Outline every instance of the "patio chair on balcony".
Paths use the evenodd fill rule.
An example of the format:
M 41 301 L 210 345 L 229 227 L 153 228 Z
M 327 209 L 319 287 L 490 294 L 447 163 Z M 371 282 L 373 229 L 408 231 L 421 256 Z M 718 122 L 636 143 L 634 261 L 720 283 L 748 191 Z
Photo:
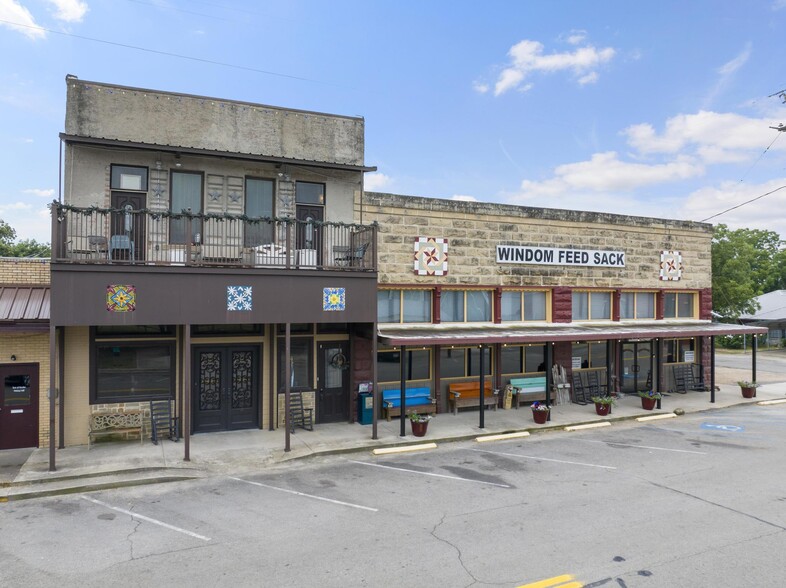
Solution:
M 127 235 L 112 235 L 110 239 L 109 248 L 109 256 L 110 260 L 119 259 L 126 259 L 133 262 L 135 257 L 134 244 L 130 237 Z M 116 256 L 114 252 L 125 252 L 122 256 L 120 255 Z
M 107 239 L 105 236 L 90 235 L 88 238 L 88 242 L 91 252 L 91 257 L 94 259 L 109 259 L 109 251 Z
M 343 267 L 364 267 L 364 257 L 370 243 L 366 242 L 356 247 L 348 249 L 344 252 L 336 251 L 337 255 L 335 258 L 336 265 Z

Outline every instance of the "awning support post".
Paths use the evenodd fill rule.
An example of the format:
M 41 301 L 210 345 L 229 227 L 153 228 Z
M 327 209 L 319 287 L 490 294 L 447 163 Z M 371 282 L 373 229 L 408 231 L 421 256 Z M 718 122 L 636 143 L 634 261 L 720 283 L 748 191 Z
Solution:
M 479 347 L 480 354 L 479 352 L 480 386 L 479 394 L 480 402 L 479 425 L 479 429 L 484 429 L 485 421 L 485 377 L 484 354 L 484 348 L 482 344 Z
M 406 437 L 406 428 L 405 424 L 406 416 L 406 393 L 405 368 L 406 346 L 401 346 L 400 355 L 400 437 Z

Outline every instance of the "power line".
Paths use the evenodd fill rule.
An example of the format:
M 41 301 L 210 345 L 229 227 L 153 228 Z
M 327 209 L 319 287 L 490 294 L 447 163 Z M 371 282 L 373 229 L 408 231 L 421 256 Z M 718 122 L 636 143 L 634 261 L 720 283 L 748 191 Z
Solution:
M 100 39 L 49 29 L 39 26 L 28 25 L 0 19 L 0 23 L 11 25 L 17 27 L 43 31 L 54 34 L 93 42 L 165 56 L 225 67 L 296 80 L 326 85 L 339 86 L 339 84 L 303 77 L 286 74 L 234 64 L 163 51 L 132 45 Z
M 786 184 L 775 189 L 744 202 L 711 216 L 701 220 L 700 222 L 705 222 L 711 219 L 722 215 L 726 213 L 736 209 L 774 193 L 785 188 L 786 188 Z

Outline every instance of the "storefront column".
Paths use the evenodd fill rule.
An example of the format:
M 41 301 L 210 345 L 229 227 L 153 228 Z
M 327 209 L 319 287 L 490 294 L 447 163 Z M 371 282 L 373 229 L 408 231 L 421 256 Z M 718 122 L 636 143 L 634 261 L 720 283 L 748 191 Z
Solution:
M 378 351 L 377 326 L 375 323 L 372 330 L 371 352 L 372 360 L 372 440 L 378 440 L 378 421 L 379 393 L 377 380 L 378 376 L 378 367 L 377 363 Z
M 479 345 L 479 352 L 480 386 L 479 395 L 480 401 L 479 424 L 479 429 L 484 429 L 485 421 L 485 377 L 484 354 L 484 349 L 483 345 Z
M 405 417 L 406 419 L 406 393 L 405 366 L 406 346 L 402 345 L 400 349 L 400 429 L 400 436 L 404 437 L 406 434 Z
M 49 333 L 49 342 L 50 352 L 49 363 L 50 367 L 49 372 L 49 391 L 48 395 L 49 401 L 49 471 L 52 472 L 56 471 L 56 459 L 55 455 L 56 431 L 55 425 L 56 419 L 56 372 L 55 368 L 56 364 L 56 345 L 57 339 L 56 334 L 57 328 L 52 324 L 50 324 Z
M 655 359 L 654 374 L 652 374 L 651 385 L 653 386 L 652 390 L 659 392 L 661 391 L 660 383 L 661 379 L 661 339 L 657 338 L 654 340 L 655 348 Z M 659 398 L 656 403 L 659 410 L 661 409 L 661 398 Z
M 710 402 L 715 404 L 715 337 L 711 335 L 710 340 L 710 383 L 711 393 L 710 398 L 711 398 Z
M 285 415 L 284 423 L 285 427 L 285 452 L 291 451 L 290 430 L 291 374 L 291 325 L 287 322 L 285 325 L 285 339 L 284 368 Z M 290 227 L 287 224 L 287 229 Z
M 184 443 L 184 461 L 190 461 L 190 434 L 192 401 L 193 396 L 192 391 L 191 340 L 191 325 L 186 323 L 183 327 L 183 412 L 182 426 Z
M 65 419 L 65 392 L 64 388 L 65 376 L 65 351 L 64 347 L 65 335 L 65 327 L 61 327 L 58 331 L 58 367 L 57 385 L 58 409 L 58 429 L 59 433 L 58 448 L 61 449 L 65 448 L 65 437 L 64 433 Z
M 612 384 L 613 380 L 612 375 L 612 363 L 613 341 L 610 339 L 606 339 L 606 384 L 607 390 L 606 392 L 607 396 L 612 396 L 613 392 L 613 388 Z
M 551 406 L 551 388 L 553 384 L 553 343 L 546 343 L 546 356 L 545 360 L 546 366 L 546 405 Z M 551 421 L 551 413 L 549 409 L 547 416 L 547 420 Z

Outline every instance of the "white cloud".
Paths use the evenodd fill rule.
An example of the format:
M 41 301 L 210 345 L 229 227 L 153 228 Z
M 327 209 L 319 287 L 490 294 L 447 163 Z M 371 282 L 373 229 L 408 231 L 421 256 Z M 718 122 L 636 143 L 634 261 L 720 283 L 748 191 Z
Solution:
M 42 189 L 32 188 L 30 189 L 26 189 L 22 191 L 25 194 L 30 194 L 36 196 L 49 198 L 55 195 L 55 189 Z
M 587 32 L 584 30 L 573 30 L 565 39 L 566 42 L 572 45 L 577 45 L 581 43 L 586 40 L 587 36 Z
M 487 83 L 479 82 L 481 81 L 476 81 L 474 82 L 473 83 L 473 89 L 479 93 L 484 94 L 488 92 L 490 88 L 490 87 Z
M 561 71 L 570 71 L 580 84 L 594 83 L 598 78 L 597 68 L 611 60 L 615 54 L 615 49 L 608 47 L 599 49 L 591 45 L 586 45 L 569 52 L 544 54 L 544 45 L 538 41 L 523 40 L 509 49 L 510 64 L 501 71 L 494 87 L 494 95 L 498 96 L 512 89 L 528 90 L 532 85 L 522 86 L 526 77 L 534 73 L 551 73 Z M 569 35 L 568 42 L 574 44 L 585 42 L 584 32 Z
M 365 174 L 364 185 L 364 190 L 372 192 L 377 191 L 388 186 L 391 182 L 391 178 L 384 174 L 377 172 L 372 173 Z
M 469 195 L 452 195 L 451 200 L 459 201 L 474 202 L 478 202 L 478 199 L 473 196 Z
M 37 25 L 31 13 L 24 7 L 14 0 L 0 0 L 0 20 L 11 22 L 17 24 L 0 23 L 0 25 L 17 31 L 29 38 L 34 40 L 38 39 L 42 39 L 46 37 L 46 32 Z
M 526 198 L 545 196 L 556 196 L 575 191 L 594 193 L 613 192 L 628 192 L 641 187 L 688 179 L 704 174 L 704 167 L 695 161 L 685 158 L 666 163 L 658 164 L 630 163 L 620 160 L 616 152 L 595 153 L 590 160 L 560 165 L 554 169 L 554 177 L 543 181 L 524 180 L 521 184 L 521 197 Z
M 67 22 L 81 22 L 84 16 L 89 9 L 86 2 L 79 0 L 48 0 L 55 8 L 54 16 L 58 19 Z
M 778 189 L 786 185 L 786 178 L 781 177 L 759 184 L 747 184 L 731 181 L 723 182 L 715 186 L 707 186 L 695 191 L 688 196 L 679 212 L 682 218 L 697 220 L 710 219 L 706 221 L 715 224 L 724 223 L 734 229 L 741 228 L 755 228 L 774 231 L 786 237 L 786 188 Z M 718 216 L 713 216 L 736 206 L 740 206 Z M 774 193 L 762 197 L 761 196 L 770 192 Z
M 717 96 L 723 93 L 733 80 L 735 73 L 744 66 L 749 59 L 752 53 L 752 43 L 748 42 L 743 50 L 735 57 L 716 70 L 720 77 L 708 93 L 703 102 L 703 108 L 709 108 Z
M 0 205 L 0 219 L 8 223 L 16 232 L 17 240 L 34 239 L 39 242 L 51 242 L 51 219 L 49 210 L 44 203 L 33 205 L 23 202 L 16 202 Z
M 774 0 L 772 4 L 772 10 L 776 11 L 781 9 L 786 8 L 786 0 Z
M 658 134 L 650 123 L 644 123 L 630 126 L 622 131 L 631 146 L 643 154 L 676 154 L 690 149 L 706 163 L 718 163 L 732 161 L 740 161 L 750 156 L 752 152 L 761 152 L 773 140 L 775 132 L 767 127 L 774 126 L 772 117 L 764 118 L 753 118 L 733 113 L 720 113 L 702 110 L 695 114 L 688 115 L 680 114 L 667 120 L 664 131 Z M 786 144 L 775 143 L 772 149 L 786 149 Z M 780 110 L 780 118 L 786 118 L 786 107 Z

